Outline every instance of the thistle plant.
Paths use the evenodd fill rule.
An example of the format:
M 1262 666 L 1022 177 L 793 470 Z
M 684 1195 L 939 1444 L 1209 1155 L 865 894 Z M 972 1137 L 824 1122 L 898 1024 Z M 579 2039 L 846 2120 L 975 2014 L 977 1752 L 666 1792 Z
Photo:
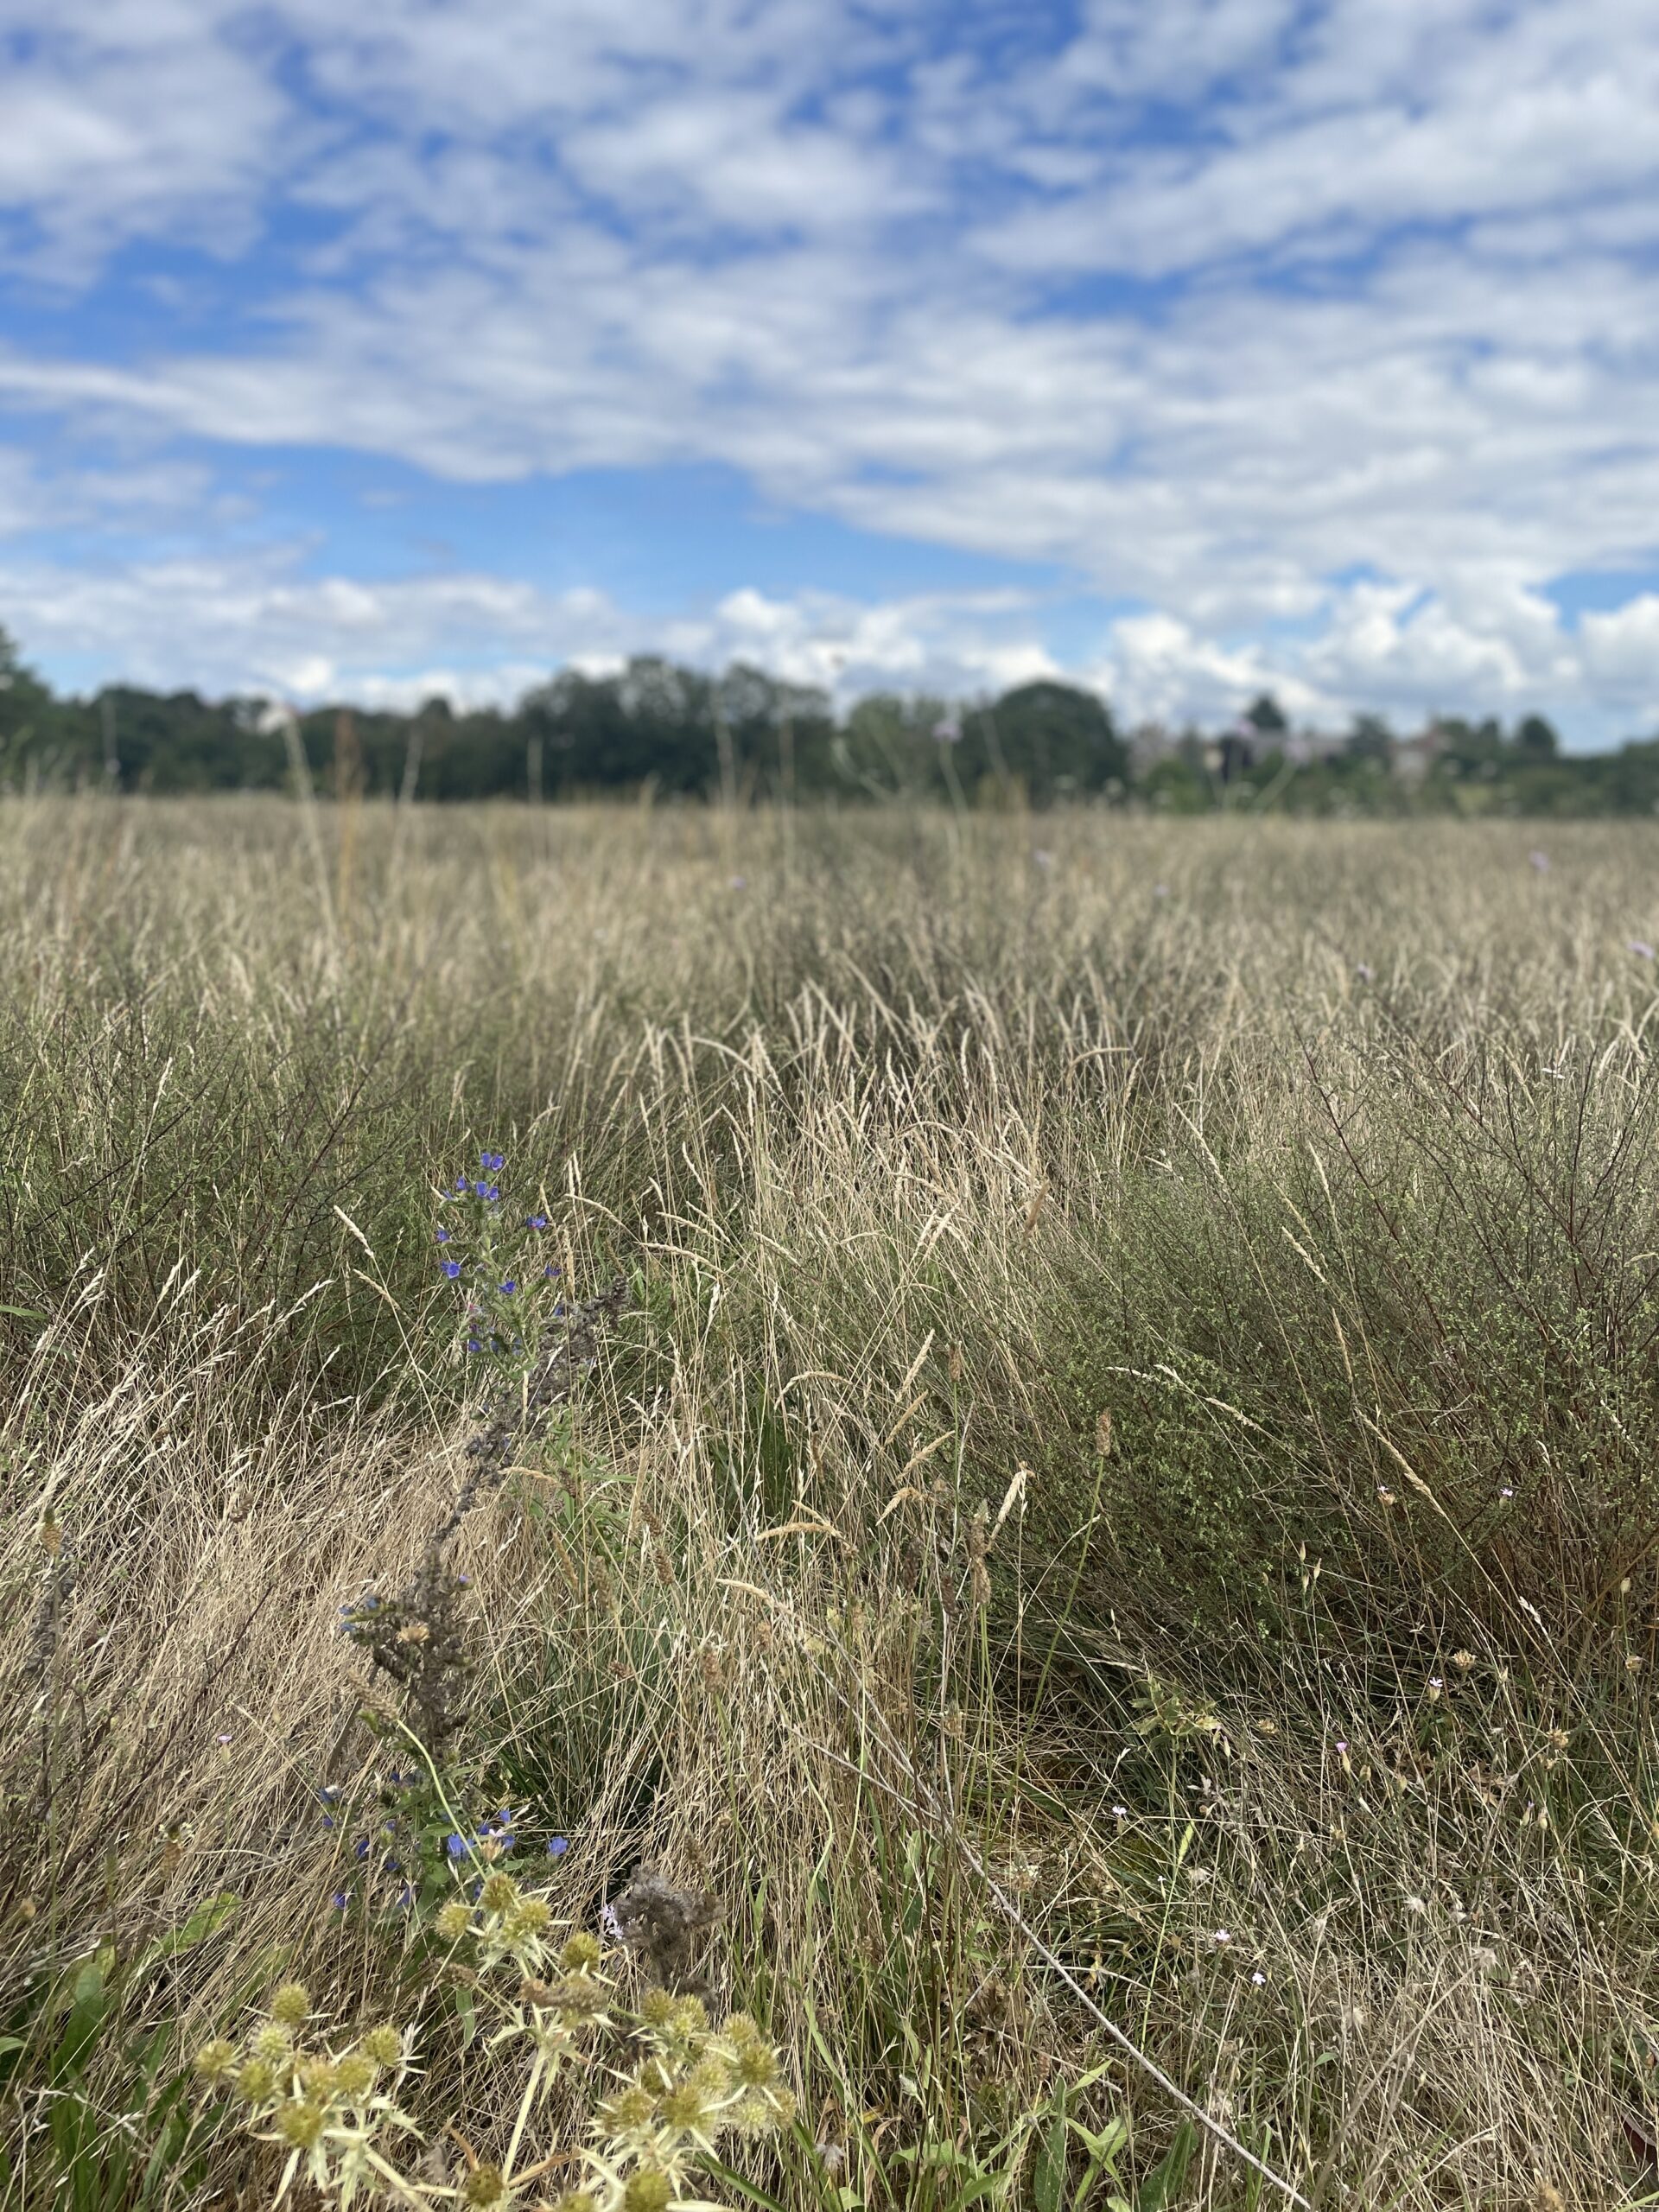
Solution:
M 343 2212 L 359 2196 L 432 2207 L 449 2201 L 486 2212 L 688 2212 L 708 2202 L 702 2183 L 726 2142 L 773 2133 L 795 2110 L 776 2050 L 746 2014 L 714 2025 L 702 1999 L 654 1986 L 633 2006 L 621 1998 L 597 1936 L 580 1931 L 560 1940 L 552 1903 L 498 1866 L 441 1909 L 435 1925 L 474 1999 L 495 2015 L 488 2047 L 518 2057 L 523 2078 L 501 2108 L 499 2157 L 483 2157 L 452 2120 L 442 2125 L 466 2163 L 458 2178 L 442 2158 L 410 2158 L 422 2132 L 397 2101 L 412 2069 L 412 2034 L 383 2024 L 340 2048 L 311 2038 L 311 1998 L 298 1984 L 280 1989 L 241 2047 L 220 2038 L 198 2053 L 198 2075 L 240 2105 L 253 2135 L 287 2152 L 278 2196 L 302 2175 Z M 564 2073 L 586 2075 L 593 2100 L 586 2140 L 575 2148 L 544 2145 L 537 2124 L 554 2085 Z M 582 2177 L 550 2202 L 538 2185 L 556 2171 Z

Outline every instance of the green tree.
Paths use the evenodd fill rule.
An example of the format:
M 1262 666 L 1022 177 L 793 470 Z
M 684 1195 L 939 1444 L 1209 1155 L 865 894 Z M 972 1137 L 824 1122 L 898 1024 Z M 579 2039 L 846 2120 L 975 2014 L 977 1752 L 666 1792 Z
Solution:
M 1046 679 L 1018 687 L 1002 695 L 991 708 L 968 718 L 968 728 L 982 721 L 985 741 L 1001 755 L 987 763 L 994 775 L 1001 770 L 1021 784 L 1033 803 L 1040 805 L 1110 788 L 1121 791 L 1128 786 L 1129 753 L 1103 701 L 1093 692 Z

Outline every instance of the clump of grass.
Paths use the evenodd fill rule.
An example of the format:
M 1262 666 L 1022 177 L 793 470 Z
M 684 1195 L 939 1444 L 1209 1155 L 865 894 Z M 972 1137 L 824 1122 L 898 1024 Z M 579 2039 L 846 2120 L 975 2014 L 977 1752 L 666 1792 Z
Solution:
M 0 1335 L 16 1381 L 0 1419 L 0 1691 L 10 1713 L 0 1897 L 0 2129 L 18 2202 L 174 2203 L 273 2185 L 283 2159 L 180 2088 L 187 2045 L 248 2038 L 250 2006 L 287 1980 L 315 1993 L 313 2055 L 349 2053 L 370 2021 L 419 2030 L 397 2101 L 425 2144 L 516 2176 L 510 2046 L 435 1926 L 458 1877 L 511 1876 L 556 1840 L 559 1916 L 596 1928 L 643 1863 L 695 1905 L 717 1899 L 721 1942 L 685 1968 L 781 2052 L 798 2116 L 732 2168 L 787 2211 L 1078 2201 L 1231 2207 L 1272 2193 L 1240 2145 L 1313 2201 L 1406 2209 L 1639 2194 L 1653 2127 L 1655 1422 L 1652 989 L 1651 828 L 1562 828 L 1541 874 L 1518 828 L 1052 820 L 1040 870 L 1017 819 L 726 820 L 691 814 L 359 811 L 350 871 L 276 803 L 99 807 L 40 801 L 0 810 L 0 921 L 16 955 L 0 983 Z M 478 1217 L 479 1316 L 435 1263 L 433 1169 L 498 1147 L 512 1162 L 437 1214 Z M 569 1310 L 548 1338 L 514 1322 L 531 1271 L 489 1243 L 508 1204 Z M 582 2070 L 563 2072 L 534 2117 L 537 2142 L 585 2149 Z M 339 1611 L 378 1593 L 404 1669 L 371 1669 Z M 50 1669 L 37 1662 L 47 1522 L 75 1565 L 53 1597 Z

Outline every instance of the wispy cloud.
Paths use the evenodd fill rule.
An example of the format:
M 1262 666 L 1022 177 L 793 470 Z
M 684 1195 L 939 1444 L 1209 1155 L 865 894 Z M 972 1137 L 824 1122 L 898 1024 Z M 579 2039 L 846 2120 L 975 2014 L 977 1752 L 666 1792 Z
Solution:
M 29 467 L 0 461 L 0 530 L 40 534 L 79 512 L 67 474 L 194 469 L 245 486 L 251 455 L 375 455 L 461 486 L 714 461 L 741 473 L 764 499 L 908 545 L 917 588 L 865 606 L 871 638 L 891 605 L 957 604 L 953 624 L 986 623 L 983 681 L 1010 652 L 1089 671 L 1172 714 L 1204 710 L 1268 674 L 1317 703 L 1547 701 L 1587 734 L 1659 709 L 1659 20 L 1621 0 L 1089 0 L 1077 10 L 924 0 L 878 18 L 848 0 L 651 0 L 621 13 L 594 0 L 391 0 L 354 20 L 318 0 L 277 0 L 254 16 L 219 0 L 11 0 L 0 37 L 0 258 L 19 306 L 0 356 L 0 400 L 60 440 L 62 505 L 44 517 L 21 490 Z M 825 595 L 727 566 L 714 542 L 677 616 L 616 612 L 614 644 L 704 634 L 720 604 L 786 607 L 810 659 Z M 930 546 L 1042 565 L 1020 639 L 929 578 Z M 489 657 L 495 634 L 467 594 L 429 578 L 434 665 Z M 130 559 L 152 576 L 181 553 L 234 591 L 246 536 L 203 520 Z M 1547 593 L 1560 578 L 1614 569 L 1631 578 L 1626 604 L 1565 623 Z M 1058 569 L 1100 600 L 1093 638 L 1045 629 L 1044 592 Z M 313 565 L 352 575 L 340 504 L 314 486 Z M 503 544 L 496 579 L 546 595 L 519 548 Z M 22 565 L 73 567 L 73 546 L 27 542 Z M 960 626 L 945 658 L 976 666 Z M 280 661 L 275 631 L 248 654 Z

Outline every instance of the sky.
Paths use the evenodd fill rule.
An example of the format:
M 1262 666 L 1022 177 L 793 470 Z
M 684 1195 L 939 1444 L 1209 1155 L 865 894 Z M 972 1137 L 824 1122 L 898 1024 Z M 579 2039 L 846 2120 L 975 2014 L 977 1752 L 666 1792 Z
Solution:
M 1659 729 L 1659 0 L 0 0 L 0 619 L 44 674 L 76 690 L 111 678 L 315 701 L 508 700 L 556 666 L 655 651 L 713 665 L 738 656 L 844 696 L 874 688 L 976 694 L 1046 674 L 1099 687 L 1126 720 L 1217 720 L 1269 687 L 1298 720 L 1544 711 L 1578 747 Z

